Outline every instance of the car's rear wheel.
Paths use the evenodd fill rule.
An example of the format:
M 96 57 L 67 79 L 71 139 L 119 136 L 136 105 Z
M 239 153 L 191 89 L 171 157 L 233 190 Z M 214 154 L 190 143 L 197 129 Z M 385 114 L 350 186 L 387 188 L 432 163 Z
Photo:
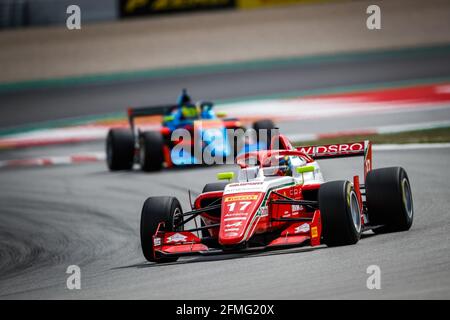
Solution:
M 266 150 L 270 147 L 272 136 L 272 130 L 276 128 L 274 123 L 272 120 L 266 119 L 264 120 L 260 120 L 253 123 L 253 128 L 256 132 L 257 139 L 258 143 L 261 143 Z
M 352 184 L 348 181 L 332 181 L 321 185 L 319 191 L 319 206 L 321 214 L 322 224 L 322 230 L 323 242 L 329 246 L 338 246 L 355 244 L 359 241 L 362 227 L 361 216 L 361 212 L 358 198 Z
M 158 132 L 151 131 L 147 131 L 140 134 L 140 150 L 139 157 L 141 169 L 148 172 L 161 170 L 164 161 L 164 157 L 163 152 L 164 142 L 162 134 Z
M 106 143 L 106 157 L 107 163 L 109 170 L 113 171 L 122 170 L 129 170 L 132 168 L 134 160 L 134 139 L 132 131 L 129 129 L 110 129 L 107 136 Z
M 408 176 L 405 170 L 400 167 L 390 167 L 372 170 L 367 175 L 365 186 L 366 186 L 366 198 L 369 221 L 371 225 L 383 225 L 373 230 L 376 233 L 381 233 L 403 231 L 409 230 L 413 222 L 414 213 L 412 193 Z
M 153 236 L 156 232 L 159 224 L 164 221 L 164 227 L 161 231 L 182 231 L 184 227 L 175 228 L 179 223 L 183 221 L 183 214 L 181 206 L 177 198 L 165 196 L 159 197 L 149 197 L 144 203 L 141 214 L 140 231 L 141 246 L 145 259 L 151 262 L 173 262 L 177 260 L 177 257 L 164 257 L 164 256 L 155 258 L 153 252 Z

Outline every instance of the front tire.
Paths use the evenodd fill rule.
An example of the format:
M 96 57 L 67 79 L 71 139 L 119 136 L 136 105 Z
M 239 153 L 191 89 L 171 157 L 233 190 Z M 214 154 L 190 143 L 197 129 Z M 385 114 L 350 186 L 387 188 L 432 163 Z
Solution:
M 366 183 L 366 193 L 368 214 L 369 220 L 372 225 L 381 225 L 383 226 L 372 230 L 376 233 L 381 233 L 403 231 L 409 230 L 412 226 L 414 213 L 412 194 L 408 176 L 405 170 L 400 167 L 390 167 L 372 170 L 367 174 Z
M 106 148 L 107 164 L 110 171 L 125 170 L 131 170 L 134 162 L 134 139 L 132 131 L 129 129 L 110 129 L 107 136 L 106 143 Z
M 329 246 L 339 246 L 355 244 L 359 241 L 362 227 L 361 218 L 361 212 L 358 198 L 352 184 L 348 181 L 332 181 L 321 185 L 319 191 L 319 206 L 321 214 L 322 224 L 322 230 L 323 242 Z
M 161 170 L 164 160 L 163 150 L 164 144 L 163 136 L 158 132 L 150 131 L 141 133 L 140 139 L 140 156 L 139 156 L 141 168 L 144 171 L 148 172 Z
M 143 254 L 147 261 L 154 262 L 175 262 L 179 257 L 159 257 L 155 259 L 153 252 L 153 235 L 156 233 L 159 223 L 164 222 L 164 227 L 163 231 L 182 231 L 183 227 L 175 229 L 175 225 L 182 221 L 183 221 L 182 210 L 180 203 L 175 197 L 162 196 L 160 197 L 149 197 L 144 203 L 141 214 L 140 231 L 141 246 Z

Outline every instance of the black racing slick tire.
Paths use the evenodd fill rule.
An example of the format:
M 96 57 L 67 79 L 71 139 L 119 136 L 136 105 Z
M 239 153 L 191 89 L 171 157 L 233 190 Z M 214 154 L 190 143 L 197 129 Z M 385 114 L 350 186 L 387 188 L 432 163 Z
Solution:
M 159 224 L 164 221 L 164 227 L 161 231 L 183 231 L 183 226 L 175 229 L 176 225 L 183 221 L 182 210 L 180 203 L 176 198 L 167 196 L 162 196 L 158 197 L 149 197 L 144 203 L 141 214 L 140 229 L 140 237 L 142 250 L 143 254 L 147 261 L 154 262 L 173 262 L 177 260 L 177 257 L 165 257 L 163 256 L 155 258 L 153 254 L 153 236 L 156 232 Z
M 329 246 L 339 246 L 356 244 L 360 238 L 362 225 L 361 218 L 361 211 L 357 195 L 353 188 L 352 184 L 348 181 L 332 181 L 320 185 L 318 197 L 319 199 L 319 208 L 321 213 L 323 242 Z
M 139 155 L 140 165 L 142 170 L 148 172 L 161 170 L 163 165 L 164 159 L 163 151 L 164 143 L 163 137 L 161 133 L 153 131 L 149 131 L 141 133 L 140 138 L 140 151 Z
M 106 143 L 106 150 L 107 164 L 110 171 L 124 170 L 128 170 L 132 169 L 133 164 L 134 160 L 134 138 L 131 129 L 110 129 L 107 136 Z
M 273 121 L 268 119 L 264 119 L 266 120 L 260 120 L 253 123 L 253 128 L 256 132 L 256 135 L 258 142 L 265 142 L 267 150 L 270 146 L 272 137 L 272 131 L 270 130 L 276 129 L 275 125 Z M 263 134 L 264 131 L 259 132 L 261 131 L 259 130 L 267 130 L 266 133 L 267 134 Z
M 369 221 L 371 225 L 381 225 L 381 227 L 372 230 L 376 233 L 381 233 L 403 231 L 409 230 L 412 226 L 414 214 L 413 201 L 409 179 L 405 170 L 400 167 L 389 167 L 372 170 L 368 173 L 366 179 L 366 199 Z

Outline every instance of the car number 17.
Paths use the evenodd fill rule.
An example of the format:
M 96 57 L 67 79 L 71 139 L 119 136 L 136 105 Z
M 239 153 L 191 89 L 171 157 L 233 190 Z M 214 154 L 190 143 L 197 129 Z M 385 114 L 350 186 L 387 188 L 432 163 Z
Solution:
M 239 211 L 245 211 L 252 202 L 250 201 L 238 201 L 236 202 L 232 202 L 228 204 L 227 205 L 229 209 L 229 212 L 234 212 L 236 208 Z

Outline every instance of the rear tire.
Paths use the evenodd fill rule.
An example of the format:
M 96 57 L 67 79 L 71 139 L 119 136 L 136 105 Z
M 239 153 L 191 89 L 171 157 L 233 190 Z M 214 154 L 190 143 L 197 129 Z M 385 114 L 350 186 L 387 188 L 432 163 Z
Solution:
M 175 230 L 173 226 L 183 220 L 181 206 L 178 200 L 174 197 L 162 196 L 160 197 L 149 197 L 144 203 L 141 214 L 140 229 L 140 233 L 141 245 L 143 254 L 147 261 L 154 262 L 175 262 L 179 257 L 160 257 L 155 259 L 153 255 L 153 236 L 156 232 L 159 223 L 164 222 L 164 231 L 181 231 L 184 227 Z
M 368 214 L 369 220 L 372 225 L 384 225 L 373 230 L 376 233 L 381 233 L 403 231 L 409 230 L 413 223 L 414 211 L 412 194 L 408 177 L 406 171 L 400 167 L 390 167 L 372 170 L 367 174 L 366 183 L 366 194 Z
M 361 212 L 358 199 L 351 183 L 347 181 L 332 181 L 321 185 L 319 191 L 319 206 L 321 214 L 323 242 L 329 246 L 339 246 L 356 244 L 360 238 L 361 230 Z
M 129 129 L 110 129 L 107 136 L 106 143 L 106 147 L 107 163 L 109 170 L 113 171 L 122 170 L 128 170 L 132 169 L 133 164 L 134 160 L 134 139 L 132 131 Z
M 261 120 L 254 122 L 253 127 L 253 128 L 256 132 L 257 139 L 258 143 L 261 142 L 265 142 L 265 149 L 269 149 L 271 142 L 272 137 L 271 130 L 276 129 L 275 125 L 273 121 L 268 119 L 264 119 L 266 120 Z M 263 129 L 267 130 L 267 131 L 266 135 L 261 135 L 259 130 L 263 130 Z
M 164 144 L 163 136 L 158 132 L 148 131 L 141 133 L 140 138 L 140 156 L 139 156 L 141 168 L 144 171 L 148 172 L 161 170 L 164 160 L 163 150 Z

